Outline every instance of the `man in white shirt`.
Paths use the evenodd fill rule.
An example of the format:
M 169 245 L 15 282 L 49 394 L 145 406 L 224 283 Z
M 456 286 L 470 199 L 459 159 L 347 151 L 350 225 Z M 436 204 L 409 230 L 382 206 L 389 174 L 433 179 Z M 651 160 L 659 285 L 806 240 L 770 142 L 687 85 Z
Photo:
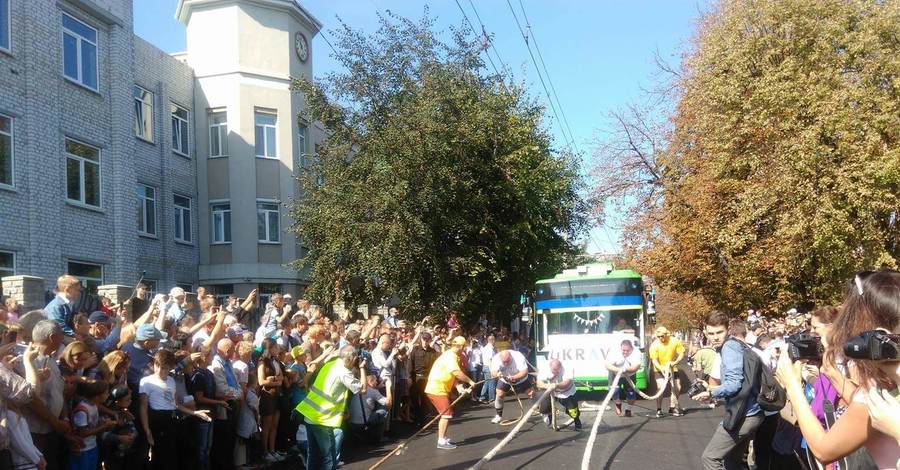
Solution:
M 495 398 L 496 380 L 491 375 L 490 368 L 492 360 L 496 353 L 494 345 L 495 339 L 494 335 L 489 335 L 481 349 L 482 369 L 482 377 L 478 380 L 485 380 L 479 397 L 479 402 L 486 403 L 494 402 Z
M 503 401 L 504 396 L 511 391 L 517 395 L 524 393 L 530 398 L 534 398 L 534 389 L 528 371 L 526 359 L 519 351 L 505 350 L 495 356 L 491 365 L 491 375 L 498 380 L 496 391 L 496 397 L 494 403 L 496 414 L 491 422 L 497 424 L 502 421 Z
M 348 401 L 350 413 L 349 421 L 352 434 L 366 444 L 384 442 L 383 436 L 389 410 L 392 404 L 390 400 L 377 390 L 377 377 L 370 372 L 366 377 L 368 386 L 364 392 L 353 394 Z
M 576 391 L 572 369 L 565 369 L 559 360 L 555 359 L 550 361 L 548 369 L 538 371 L 538 387 L 544 389 L 552 388 L 554 390 L 551 394 L 554 399 L 565 408 L 567 414 L 574 419 L 574 428 L 579 431 L 582 427 L 578 405 L 575 395 Z M 549 427 L 551 423 L 550 415 L 551 409 L 551 403 L 549 398 L 541 403 L 540 410 L 544 421 Z
M 622 415 L 622 397 L 624 396 L 626 400 L 625 411 L 625 417 L 632 417 L 632 408 L 635 402 L 636 397 L 636 393 L 630 382 L 625 378 L 626 376 L 633 381 L 634 376 L 641 366 L 641 356 L 640 351 L 635 348 L 631 340 L 626 339 L 622 341 L 619 349 L 611 349 L 607 358 L 606 367 L 609 372 L 608 381 L 613 381 L 619 370 L 623 370 L 618 384 L 609 384 L 613 394 L 616 398 L 615 407 L 617 415 Z

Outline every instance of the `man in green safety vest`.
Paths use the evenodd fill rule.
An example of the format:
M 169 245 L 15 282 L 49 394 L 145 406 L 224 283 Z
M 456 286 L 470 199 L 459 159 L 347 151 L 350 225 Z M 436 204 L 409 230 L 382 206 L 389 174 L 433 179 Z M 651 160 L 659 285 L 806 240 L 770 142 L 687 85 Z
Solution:
M 348 393 L 366 393 L 366 383 L 353 374 L 354 364 L 360 370 L 359 377 L 365 377 L 366 360 L 358 360 L 358 353 L 354 346 L 347 345 L 340 350 L 339 358 L 328 362 L 321 368 L 310 387 L 309 394 L 296 406 L 296 411 L 305 417 L 309 445 L 308 470 L 333 470 L 337 468 L 335 429 L 340 427 L 343 420 Z

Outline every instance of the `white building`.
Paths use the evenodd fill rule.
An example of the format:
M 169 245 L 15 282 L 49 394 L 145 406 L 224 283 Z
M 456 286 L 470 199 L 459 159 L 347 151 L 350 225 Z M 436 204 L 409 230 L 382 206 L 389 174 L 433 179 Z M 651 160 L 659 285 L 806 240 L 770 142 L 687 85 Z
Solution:
M 258 285 L 262 291 L 301 293 L 305 276 L 283 266 L 302 255 L 296 238 L 284 230 L 290 223 L 284 205 L 300 194 L 293 175 L 323 131 L 296 119 L 303 99 L 289 91 L 290 77 L 311 76 L 311 42 L 323 25 L 294 0 L 180 0 L 175 15 L 187 28 L 187 51 L 171 57 L 133 34 L 132 0 L 0 0 L 0 221 L 0 276 L 14 274 L 45 277 L 48 290 L 57 276 L 68 271 L 90 284 L 133 284 L 142 273 L 160 291 L 179 284 L 191 290 L 202 284 L 217 292 L 244 295 Z

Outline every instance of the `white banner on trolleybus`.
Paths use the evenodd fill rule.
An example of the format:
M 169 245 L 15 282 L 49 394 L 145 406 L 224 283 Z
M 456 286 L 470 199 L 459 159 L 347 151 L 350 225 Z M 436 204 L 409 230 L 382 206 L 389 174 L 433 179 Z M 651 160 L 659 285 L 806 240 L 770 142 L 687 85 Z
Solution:
M 560 360 L 567 369 L 572 370 L 576 378 L 590 378 L 606 377 L 608 372 L 605 367 L 606 360 L 610 352 L 618 350 L 623 340 L 628 339 L 637 344 L 638 338 L 632 335 L 612 333 L 614 334 L 603 334 L 549 335 L 548 348 L 548 354 L 539 356 L 539 368 L 544 368 L 549 360 L 556 359 Z

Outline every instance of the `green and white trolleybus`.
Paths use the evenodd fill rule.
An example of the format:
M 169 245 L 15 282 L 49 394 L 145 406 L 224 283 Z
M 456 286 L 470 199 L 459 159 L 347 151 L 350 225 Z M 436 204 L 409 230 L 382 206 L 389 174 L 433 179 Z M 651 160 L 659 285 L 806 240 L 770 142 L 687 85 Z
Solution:
M 558 359 L 574 373 L 577 388 L 581 390 L 596 390 L 607 389 L 608 373 L 605 367 L 606 358 L 610 351 L 618 349 L 623 339 L 631 339 L 642 352 L 642 366 L 635 376 L 635 385 L 641 389 L 646 389 L 650 380 L 646 350 L 652 329 L 641 275 L 631 270 L 615 270 L 611 263 L 596 263 L 565 270 L 553 278 L 537 281 L 533 289 L 534 309 L 533 336 L 536 340 L 538 368 L 543 369 L 549 360 Z M 617 325 L 623 318 L 628 328 L 635 333 L 622 333 Z

